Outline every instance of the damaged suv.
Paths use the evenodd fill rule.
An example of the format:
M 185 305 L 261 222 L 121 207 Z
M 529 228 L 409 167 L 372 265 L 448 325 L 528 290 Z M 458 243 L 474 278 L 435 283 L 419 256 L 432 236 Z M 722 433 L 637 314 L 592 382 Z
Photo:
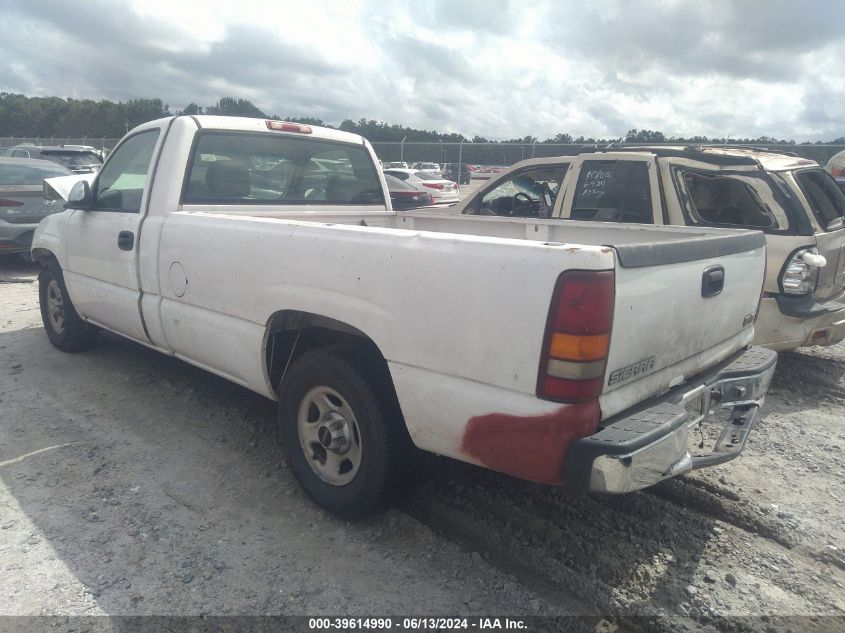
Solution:
M 804 346 L 836 344 L 845 338 L 845 226 L 845 195 L 833 178 L 814 161 L 767 149 L 729 146 L 644 146 L 616 148 L 585 154 L 528 160 L 518 163 L 455 207 L 455 212 L 480 215 L 655 224 L 757 229 L 767 236 L 767 275 L 756 328 L 755 343 L 782 352 Z

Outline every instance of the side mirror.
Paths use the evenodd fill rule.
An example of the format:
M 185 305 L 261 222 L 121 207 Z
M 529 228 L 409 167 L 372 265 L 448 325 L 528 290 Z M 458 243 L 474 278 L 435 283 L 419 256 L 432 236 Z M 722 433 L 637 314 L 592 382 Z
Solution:
M 68 195 L 68 201 L 64 208 L 86 210 L 90 210 L 93 206 L 93 197 L 89 183 L 85 180 L 81 180 L 73 185 Z

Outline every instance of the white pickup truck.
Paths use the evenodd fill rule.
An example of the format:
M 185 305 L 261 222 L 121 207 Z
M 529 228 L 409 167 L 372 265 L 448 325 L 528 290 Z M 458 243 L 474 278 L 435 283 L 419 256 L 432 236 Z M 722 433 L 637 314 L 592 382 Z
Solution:
M 570 491 L 628 492 L 695 468 L 732 459 L 742 450 L 773 372 L 777 354 L 750 346 L 764 275 L 763 233 L 700 228 L 617 226 L 536 219 L 394 214 L 372 147 L 360 136 L 287 122 L 222 117 L 182 116 L 145 123 L 124 137 L 98 173 L 74 182 L 65 211 L 48 217 L 37 227 L 31 252 L 44 266 L 39 278 L 41 309 L 47 335 L 59 349 L 73 353 L 93 346 L 99 329 L 109 330 L 227 378 L 279 402 L 279 431 L 290 465 L 304 488 L 320 505 L 342 516 L 353 517 L 381 508 L 406 482 L 416 447 L 542 483 L 563 485 Z M 688 430 L 718 408 L 726 412 L 710 452 L 695 456 L 688 446 Z

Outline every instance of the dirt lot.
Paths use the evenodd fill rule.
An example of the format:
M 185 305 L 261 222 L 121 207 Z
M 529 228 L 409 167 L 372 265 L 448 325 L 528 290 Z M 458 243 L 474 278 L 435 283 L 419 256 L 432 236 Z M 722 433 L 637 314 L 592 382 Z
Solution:
M 274 439 L 274 403 L 212 375 L 113 335 L 103 335 L 97 348 L 81 355 L 64 355 L 49 344 L 40 324 L 35 265 L 3 260 L 0 269 L 0 614 L 468 614 L 596 615 L 590 625 L 604 630 L 638 628 L 636 615 L 664 614 L 693 628 L 737 626 L 732 616 L 755 616 L 742 623 L 759 631 L 773 627 L 773 615 L 805 616 L 801 628 L 840 626 L 845 608 L 845 423 L 845 346 L 782 355 L 764 413 L 743 456 L 732 463 L 682 477 L 645 492 L 615 497 L 571 498 L 554 489 L 522 482 L 445 459 L 429 458 L 425 465 L 427 480 L 399 508 L 357 524 L 337 520 L 313 506 L 293 482 Z

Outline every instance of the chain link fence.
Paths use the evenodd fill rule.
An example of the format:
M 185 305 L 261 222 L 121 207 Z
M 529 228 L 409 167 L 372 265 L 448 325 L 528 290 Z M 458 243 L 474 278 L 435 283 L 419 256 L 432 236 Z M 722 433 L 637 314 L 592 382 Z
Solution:
M 371 142 L 379 158 L 384 162 L 405 162 L 410 165 L 419 162 L 432 162 L 441 165 L 448 163 L 462 163 L 499 168 L 506 167 L 525 159 L 566 155 L 573 155 L 607 147 L 602 145 L 536 143 L 526 144 L 494 143 L 385 142 Z M 114 148 L 119 138 L 79 137 L 0 137 L 0 148 L 7 148 L 22 144 L 51 145 L 87 145 L 101 150 Z M 833 155 L 845 149 L 845 145 L 805 145 L 776 144 L 764 146 L 768 149 L 794 153 L 803 158 L 815 160 L 824 166 Z M 735 144 L 733 146 L 755 147 L 755 145 Z M 621 143 L 620 146 L 641 145 Z M 648 145 L 661 145 L 656 143 Z
M 0 137 L 0 148 L 8 148 L 23 144 L 46 145 L 81 145 L 93 147 L 100 150 L 111 149 L 115 146 L 120 139 L 100 137 L 17 137 Z
M 566 155 L 573 155 L 605 148 L 607 145 L 561 144 L 542 143 L 522 144 L 498 143 L 378 142 L 372 144 L 380 160 L 384 162 L 404 162 L 410 165 L 417 162 L 452 163 L 462 163 L 499 168 L 506 167 L 525 159 Z M 768 149 L 796 154 L 800 157 L 814 160 L 824 166 L 833 155 L 845 149 L 845 145 L 806 145 L 777 144 L 764 146 Z M 628 144 L 620 143 L 620 147 L 644 145 L 640 143 Z M 759 145 L 731 144 L 731 146 L 760 147 Z M 662 145 L 656 143 L 647 145 Z

